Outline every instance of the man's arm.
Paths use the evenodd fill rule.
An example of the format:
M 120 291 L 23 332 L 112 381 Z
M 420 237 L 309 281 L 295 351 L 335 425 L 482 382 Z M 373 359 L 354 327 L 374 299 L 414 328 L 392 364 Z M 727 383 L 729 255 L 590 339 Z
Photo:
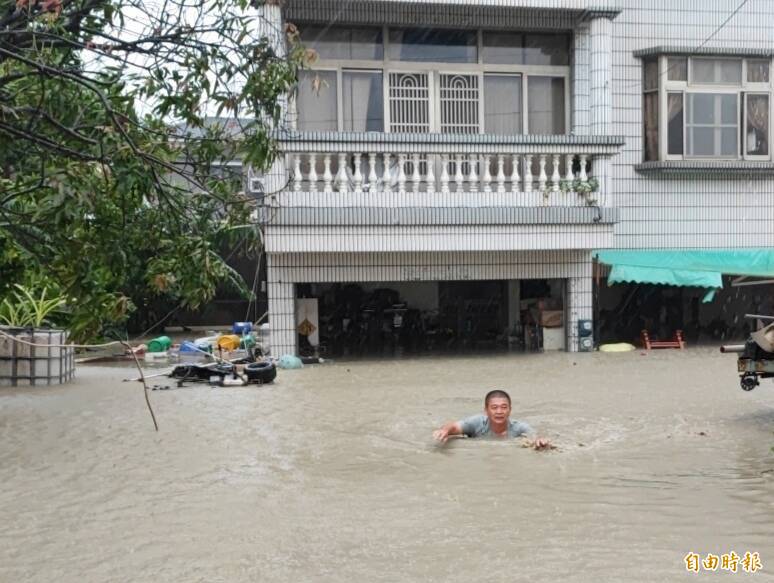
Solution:
M 461 435 L 463 432 L 461 424 L 458 420 L 453 422 L 449 422 L 445 424 L 439 429 L 433 432 L 433 437 L 437 440 L 443 443 L 447 442 L 449 437 L 455 435 Z

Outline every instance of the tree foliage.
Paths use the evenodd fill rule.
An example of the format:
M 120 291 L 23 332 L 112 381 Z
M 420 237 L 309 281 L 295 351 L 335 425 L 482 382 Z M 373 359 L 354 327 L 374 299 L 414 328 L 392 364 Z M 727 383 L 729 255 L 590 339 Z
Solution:
M 243 290 L 244 282 L 225 262 L 220 251 L 240 244 L 254 250 L 261 241 L 253 220 L 254 201 L 245 195 L 239 176 L 223 176 L 222 161 L 238 159 L 259 169 L 267 168 L 276 154 L 270 131 L 280 116 L 283 95 L 292 87 L 305 54 L 292 27 L 278 32 L 245 0 L 36 0 L 0 0 L 0 299 L 14 283 L 47 287 L 70 298 L 67 324 L 81 341 L 99 334 L 106 325 L 124 322 L 129 313 L 161 297 L 194 309 L 211 299 L 224 282 Z M 288 54 L 276 54 L 266 32 L 287 43 Z M 208 123 L 214 115 L 229 123 Z

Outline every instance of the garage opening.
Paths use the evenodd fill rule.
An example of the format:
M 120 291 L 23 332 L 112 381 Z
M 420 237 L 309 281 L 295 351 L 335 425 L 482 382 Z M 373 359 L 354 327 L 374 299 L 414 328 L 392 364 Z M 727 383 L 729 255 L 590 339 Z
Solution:
M 565 285 L 562 279 L 538 280 L 492 280 L 466 281 L 319 283 L 296 284 L 296 322 L 298 352 L 303 356 L 355 357 L 488 352 L 560 350 L 565 348 Z

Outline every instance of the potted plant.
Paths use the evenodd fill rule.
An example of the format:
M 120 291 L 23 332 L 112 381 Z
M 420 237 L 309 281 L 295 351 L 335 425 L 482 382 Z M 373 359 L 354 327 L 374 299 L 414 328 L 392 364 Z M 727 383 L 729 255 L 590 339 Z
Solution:
M 66 304 L 65 296 L 51 295 L 48 288 L 44 287 L 39 293 L 27 287 L 16 284 L 13 291 L 0 302 L 0 386 L 7 385 L 15 386 L 19 384 L 59 384 L 72 378 L 74 371 L 74 349 L 67 345 L 67 331 L 51 327 L 49 318 Z

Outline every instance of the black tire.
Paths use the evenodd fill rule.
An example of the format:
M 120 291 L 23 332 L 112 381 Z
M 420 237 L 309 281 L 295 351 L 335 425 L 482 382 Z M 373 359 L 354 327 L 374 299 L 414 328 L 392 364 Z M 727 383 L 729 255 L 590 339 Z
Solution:
M 276 366 L 271 361 L 265 361 L 263 362 L 258 362 L 245 365 L 244 371 L 249 383 L 264 384 L 268 384 L 273 382 L 277 375 Z

